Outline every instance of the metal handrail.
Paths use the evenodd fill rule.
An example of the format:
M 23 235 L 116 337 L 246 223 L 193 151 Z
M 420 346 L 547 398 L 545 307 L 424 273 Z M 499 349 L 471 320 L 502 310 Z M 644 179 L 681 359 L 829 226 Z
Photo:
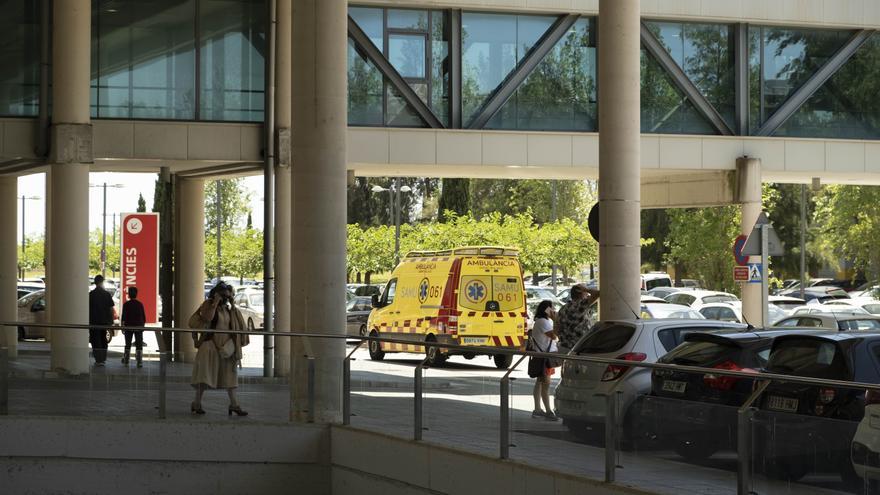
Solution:
M 761 380 L 781 381 L 800 384 L 853 389 L 860 389 L 880 391 L 880 384 L 815 378 L 762 372 L 758 373 L 662 363 L 649 363 L 608 358 L 582 356 L 574 354 L 564 354 L 540 352 L 501 347 L 483 346 L 468 346 L 431 341 L 430 346 L 446 349 L 464 351 L 477 354 L 499 354 L 519 356 L 552 358 L 568 362 L 614 365 L 655 370 L 667 370 L 698 374 L 710 373 L 714 375 Z M 365 336 L 353 336 L 342 334 L 301 333 L 297 332 L 273 332 L 238 330 L 217 330 L 221 333 L 252 335 L 268 335 L 286 337 L 357 340 L 364 342 L 375 341 L 386 343 L 407 344 L 413 345 L 414 341 L 407 339 Z M 129 331 L 163 331 L 188 333 L 212 331 L 203 329 L 148 327 L 101 326 L 97 325 L 32 323 L 28 322 L 0 322 L 1 326 L 84 330 L 90 328 Z

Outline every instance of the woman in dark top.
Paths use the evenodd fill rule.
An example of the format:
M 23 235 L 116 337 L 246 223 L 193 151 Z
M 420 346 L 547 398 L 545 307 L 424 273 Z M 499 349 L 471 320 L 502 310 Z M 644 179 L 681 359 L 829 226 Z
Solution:
M 144 306 L 137 298 L 138 291 L 136 287 L 129 287 L 128 292 L 129 300 L 123 304 L 121 322 L 123 327 L 144 327 L 146 322 Z M 125 349 L 121 364 L 128 365 L 129 362 L 132 339 L 134 335 L 136 350 L 136 360 L 138 368 L 142 368 L 143 331 L 132 331 L 124 330 L 125 344 Z

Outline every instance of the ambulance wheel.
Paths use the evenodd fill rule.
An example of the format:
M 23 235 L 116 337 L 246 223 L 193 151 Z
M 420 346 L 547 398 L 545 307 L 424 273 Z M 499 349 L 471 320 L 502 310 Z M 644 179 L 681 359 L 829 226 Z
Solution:
M 510 367 L 512 363 L 513 357 L 512 355 L 504 354 L 497 354 L 493 356 L 494 362 L 497 368 L 502 370 L 506 370 Z
M 447 360 L 447 355 L 442 353 L 439 347 L 433 346 L 425 346 L 426 356 L 426 363 L 428 366 L 437 367 L 441 366 Z M 426 339 L 426 343 L 436 342 L 436 338 L 432 335 L 429 335 Z
M 385 356 L 385 352 L 381 348 L 380 342 L 373 340 L 369 340 L 369 353 L 371 360 L 378 361 L 383 360 Z M 370 337 L 375 338 L 373 339 L 380 337 L 377 331 L 373 330 L 370 334 Z

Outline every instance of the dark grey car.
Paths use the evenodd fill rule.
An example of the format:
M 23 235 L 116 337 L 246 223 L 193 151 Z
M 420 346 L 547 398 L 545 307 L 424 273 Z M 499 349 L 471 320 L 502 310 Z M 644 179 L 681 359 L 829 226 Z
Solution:
M 371 297 L 358 296 L 349 300 L 346 308 L 347 316 L 346 333 L 350 336 L 366 336 L 367 332 L 367 320 L 372 309 Z

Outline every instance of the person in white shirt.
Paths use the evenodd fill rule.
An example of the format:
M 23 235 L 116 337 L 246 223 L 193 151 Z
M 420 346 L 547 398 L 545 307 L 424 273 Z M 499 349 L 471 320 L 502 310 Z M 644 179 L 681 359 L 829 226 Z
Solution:
M 554 329 L 554 322 L 556 318 L 556 313 L 551 301 L 545 300 L 538 304 L 535 314 L 535 318 L 529 341 L 532 351 L 548 353 L 558 352 L 557 342 L 558 338 Z M 541 368 L 543 372 L 537 376 L 533 392 L 534 403 L 533 418 L 544 418 L 550 421 L 558 420 L 550 405 L 549 392 L 553 369 L 546 367 L 546 359 L 541 358 Z M 543 401 L 544 409 L 540 406 Z

